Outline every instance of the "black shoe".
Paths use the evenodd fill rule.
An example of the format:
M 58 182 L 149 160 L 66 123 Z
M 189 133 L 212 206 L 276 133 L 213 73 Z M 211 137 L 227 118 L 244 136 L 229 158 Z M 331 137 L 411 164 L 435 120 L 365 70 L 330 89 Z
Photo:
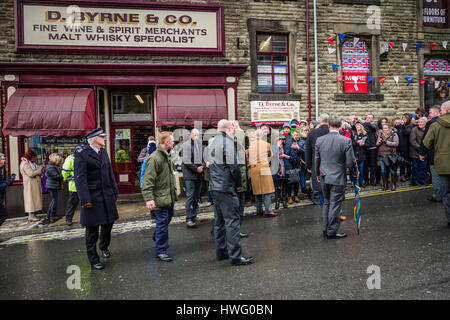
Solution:
M 242 257 L 241 258 L 236 260 L 232 260 L 231 263 L 233 265 L 247 265 L 252 263 L 254 259 L 253 257 L 246 258 Z
M 416 182 L 412 182 L 411 185 L 414 186 L 418 186 L 420 185 Z
M 159 254 L 155 255 L 162 261 L 165 262 L 169 262 L 173 261 L 173 258 L 171 257 L 167 254 Z
M 220 261 L 228 259 L 229 257 L 228 253 L 223 253 L 216 255 L 217 262 L 218 261 Z
M 375 185 L 376 187 L 379 182 L 377 183 L 378 182 L 371 182 L 371 185 L 375 187 Z
M 347 234 L 345 233 L 337 233 L 336 235 L 332 236 L 327 236 L 328 239 L 338 239 L 342 238 L 347 237 Z
M 283 201 L 283 207 L 284 209 L 288 208 L 288 205 L 286 197 L 285 199 L 284 197 L 282 203 Z
M 240 233 L 240 238 L 247 238 L 248 236 L 248 234 L 244 233 Z
M 39 223 L 42 225 L 47 225 L 51 224 L 51 220 L 48 218 L 46 218 Z
M 104 269 L 104 265 L 101 263 L 97 263 L 95 264 L 94 264 L 90 267 L 92 267 L 92 269 L 100 270 Z
M 278 210 L 280 206 L 279 203 L 278 199 L 275 203 L 275 209 Z
M 425 182 L 419 182 L 419 186 L 420 185 L 428 186 L 429 184 L 428 183 L 424 181 Z
M 68 226 L 72 226 L 73 224 L 73 222 L 69 220 L 66 220 L 66 225 Z
M 323 237 L 327 238 L 328 237 L 327 232 L 324 232 L 323 230 Z
M 110 250 L 102 250 L 102 256 L 105 258 L 110 258 L 110 254 L 111 255 L 109 251 Z
M 450 222 L 448 222 L 448 228 L 450 228 Z

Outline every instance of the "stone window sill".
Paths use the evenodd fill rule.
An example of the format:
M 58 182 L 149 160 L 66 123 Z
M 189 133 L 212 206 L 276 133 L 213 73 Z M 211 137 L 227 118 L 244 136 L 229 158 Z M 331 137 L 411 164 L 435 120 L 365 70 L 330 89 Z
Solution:
M 292 93 L 286 94 L 269 94 L 253 93 L 249 93 L 248 97 L 250 101 L 300 101 L 301 99 L 301 94 L 296 94 Z
M 333 0 L 333 3 L 346 4 L 353 4 L 370 5 L 380 5 L 382 1 L 378 0 Z
M 373 94 L 369 93 L 359 94 L 344 93 L 342 94 L 336 94 L 335 96 L 335 100 L 338 101 L 383 101 L 384 99 L 384 95 L 382 94 Z

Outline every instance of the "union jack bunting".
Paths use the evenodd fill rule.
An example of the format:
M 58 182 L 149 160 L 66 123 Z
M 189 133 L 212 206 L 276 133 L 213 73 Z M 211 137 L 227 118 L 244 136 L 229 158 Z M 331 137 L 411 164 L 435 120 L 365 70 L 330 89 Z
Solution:
M 370 70 L 370 63 L 369 52 L 367 46 L 367 44 L 363 41 L 354 42 L 350 40 L 343 43 L 342 56 L 342 64 L 343 72 L 364 72 L 368 73 Z
M 443 59 L 430 59 L 425 63 L 424 70 L 424 74 L 427 75 L 450 75 L 450 64 L 447 60 Z

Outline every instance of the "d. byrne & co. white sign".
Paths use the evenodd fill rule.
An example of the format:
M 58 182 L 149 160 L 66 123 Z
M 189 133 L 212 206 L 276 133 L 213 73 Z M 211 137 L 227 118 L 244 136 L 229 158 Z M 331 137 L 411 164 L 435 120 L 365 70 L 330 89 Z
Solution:
M 300 101 L 251 101 L 251 119 L 252 125 L 259 123 L 265 123 L 271 125 L 278 125 L 286 123 L 284 122 L 289 122 L 293 119 L 299 119 Z
M 16 0 L 21 3 L 19 11 L 18 50 L 64 50 L 99 51 L 102 47 L 117 53 L 130 51 L 143 52 L 190 54 L 223 55 L 224 32 L 223 23 L 223 6 L 219 5 L 142 3 L 137 4 L 136 0 L 124 1 L 112 1 L 109 7 L 97 7 L 91 6 L 84 0 L 79 2 L 55 1 L 54 5 L 49 5 L 47 1 L 41 5 L 34 3 L 27 4 L 27 0 Z

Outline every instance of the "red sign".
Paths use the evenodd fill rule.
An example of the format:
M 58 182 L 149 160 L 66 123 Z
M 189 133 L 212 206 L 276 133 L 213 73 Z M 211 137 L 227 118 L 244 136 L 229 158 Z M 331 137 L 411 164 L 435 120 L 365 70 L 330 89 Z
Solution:
M 450 6 L 450 1 L 446 0 L 423 0 L 423 26 L 427 27 L 444 28 L 450 28 L 449 18 L 450 16 L 449 12 Z
M 345 73 L 344 76 L 344 89 L 346 93 L 367 93 L 367 73 Z

